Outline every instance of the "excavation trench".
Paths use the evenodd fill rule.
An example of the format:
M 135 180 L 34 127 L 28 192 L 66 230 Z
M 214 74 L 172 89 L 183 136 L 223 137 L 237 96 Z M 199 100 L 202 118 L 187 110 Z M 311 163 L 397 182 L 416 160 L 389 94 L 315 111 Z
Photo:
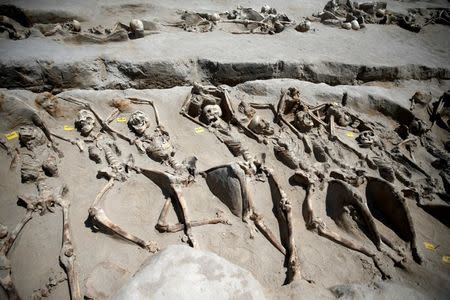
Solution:
M 233 86 L 247 81 L 280 78 L 296 79 L 316 83 L 325 83 L 329 85 L 353 85 L 373 81 L 389 81 L 413 79 L 417 80 L 440 79 L 450 79 L 450 69 L 443 67 L 433 67 L 417 64 L 413 64 L 394 66 L 374 66 L 322 61 L 313 63 L 288 61 L 264 62 L 223 62 L 206 59 L 200 59 L 131 62 L 133 61 L 97 58 L 70 62 L 56 62 L 50 59 L 40 59 L 19 62 L 9 61 L 0 61 L 0 67 L 2 71 L 0 77 L 0 86 L 4 88 L 22 88 L 36 92 L 77 88 L 84 89 L 125 89 L 129 88 L 140 89 L 167 88 L 185 85 L 191 85 L 195 82 L 208 83 L 216 85 L 225 84 Z

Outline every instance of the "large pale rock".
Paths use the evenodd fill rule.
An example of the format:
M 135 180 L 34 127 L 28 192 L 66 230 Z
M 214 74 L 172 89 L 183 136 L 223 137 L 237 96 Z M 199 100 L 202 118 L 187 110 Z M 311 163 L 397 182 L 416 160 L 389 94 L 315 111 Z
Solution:
M 112 299 L 120 300 L 143 299 L 212 299 L 216 300 L 225 299 L 264 299 L 263 288 L 249 272 L 233 264 L 213 253 L 194 249 L 186 246 L 171 245 L 145 262 L 140 269 L 118 292 Z

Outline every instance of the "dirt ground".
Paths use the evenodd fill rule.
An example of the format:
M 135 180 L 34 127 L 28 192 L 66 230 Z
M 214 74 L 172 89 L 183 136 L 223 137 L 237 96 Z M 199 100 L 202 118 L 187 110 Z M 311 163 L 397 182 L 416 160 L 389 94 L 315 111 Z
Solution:
M 213 133 L 184 117 L 179 112 L 194 82 L 226 84 L 234 108 L 242 101 L 277 105 L 281 91 L 295 86 L 300 92 L 302 100 L 311 105 L 334 102 L 341 103 L 344 91 L 348 94 L 347 106 L 357 115 L 381 126 L 387 137 L 400 124 L 403 111 L 409 111 L 411 97 L 417 90 L 431 95 L 434 103 L 450 86 L 449 27 L 433 25 L 416 34 L 394 26 L 371 25 L 363 31 L 347 31 L 314 23 L 315 31 L 304 34 L 292 31 L 273 36 L 237 36 L 221 31 L 195 35 L 162 26 L 161 33 L 136 40 L 108 45 L 75 45 L 50 38 L 31 38 L 19 41 L 0 39 L 0 63 L 4 70 L 0 76 L 0 93 L 4 99 L 18 98 L 37 109 L 34 102 L 38 92 L 49 90 L 61 98 L 72 96 L 90 103 L 105 119 L 112 110 L 110 100 L 117 97 L 137 97 L 153 100 L 176 151 L 175 158 L 180 161 L 189 156 L 197 157 L 197 170 L 202 171 L 220 165 L 239 161 Z M 291 182 L 295 172 L 276 158 L 271 144 L 259 143 L 241 133 L 244 143 L 253 154 L 266 153 L 266 166 L 273 169 L 292 204 L 294 235 L 299 257 L 301 277 L 283 286 L 286 275 L 285 258 L 259 231 L 251 239 L 249 227 L 212 193 L 203 177 L 197 175 L 194 183 L 183 191 L 193 221 L 210 217 L 221 211 L 231 223 L 193 227 L 193 233 L 201 249 L 211 251 L 250 271 L 263 287 L 268 299 L 333 299 L 337 297 L 328 289 L 334 286 L 355 283 L 367 284 L 384 280 L 405 285 L 422 293 L 429 299 L 448 299 L 450 295 L 450 264 L 444 260 L 450 255 L 450 228 L 417 205 L 415 200 L 405 197 L 415 231 L 419 254 L 424 259 L 420 265 L 414 261 L 408 244 L 394 230 L 376 219 L 376 227 L 406 250 L 405 268 L 396 267 L 389 258 L 383 257 L 381 262 L 392 278 L 386 280 L 369 257 L 327 239 L 308 229 L 302 213 L 306 193 L 304 188 Z M 88 217 L 88 209 L 107 181 L 96 177 L 99 166 L 89 159 L 87 154 L 68 142 L 57 140 L 64 157 L 59 160 L 59 177 L 49 179 L 50 185 L 67 185 L 70 204 L 70 221 L 82 295 L 100 299 L 109 297 L 132 276 L 151 253 L 107 231 L 93 230 Z M 152 1 L 79 1 L 48 1 L 6 1 L 23 8 L 35 22 L 43 22 L 59 14 L 63 19 L 78 18 L 85 27 L 102 24 L 111 25 L 119 19 L 142 18 L 156 22 L 169 22 L 178 19 L 177 10 L 225 11 L 240 5 L 258 8 L 263 4 L 256 1 Z M 30 298 L 34 291 L 44 287 L 52 277 L 66 278 L 58 260 L 62 239 L 62 214 L 59 208 L 53 213 L 35 214 L 19 235 L 9 254 L 15 284 L 21 297 Z M 141 174 L 130 173 L 130 179 L 117 183 L 105 196 L 105 211 L 112 221 L 145 240 L 156 241 L 160 248 L 183 243 L 184 233 L 161 233 L 154 229 L 165 199 L 159 186 Z M 0 222 L 11 230 L 24 215 L 25 209 L 17 205 L 17 195 L 36 193 L 34 185 L 21 183 L 20 167 L 10 170 L 11 157 L 0 149 Z M 256 207 L 279 240 L 280 234 L 269 183 L 253 179 L 249 183 Z M 327 187 L 317 190 L 312 199 L 315 213 L 330 229 L 359 242 L 375 252 L 376 248 L 361 231 L 346 231 L 338 226 L 327 211 Z M 64 130 L 73 125 L 79 107 L 59 99 L 63 116 L 52 117 L 41 110 L 40 114 L 52 132 L 73 139 L 79 137 L 77 130 Z M 297 20 L 321 10 L 327 1 L 273 1 L 267 3 Z M 135 146 L 117 138 L 123 163 L 132 154 L 138 166 L 162 171 L 171 169 L 138 152 Z M 387 1 L 390 8 L 400 12 L 412 7 L 448 6 L 448 1 Z M 439 171 L 431 166 L 432 157 L 420 146 L 414 157 L 429 176 L 441 181 Z M 12 118 L 0 103 L 0 131 L 2 135 L 18 130 L 21 120 Z M 132 104 L 131 108 L 117 116 L 128 120 L 132 111 L 140 110 L 150 116 L 151 127 L 156 126 L 151 106 Z M 52 290 L 48 299 L 69 299 L 68 283 L 64 280 Z M 448 132 L 435 125 L 431 132 L 437 142 L 450 141 Z M 126 135 L 132 135 L 126 123 L 117 119 L 111 123 L 114 129 Z M 356 138 L 345 130 L 338 129 L 337 134 L 348 143 L 357 147 Z M 347 152 L 342 157 L 348 165 L 356 165 L 357 156 Z M 426 109 L 418 107 L 413 112 L 429 125 Z M 197 66 L 201 60 L 215 63 L 216 72 Z M 423 181 L 424 175 L 413 170 L 412 180 Z M 364 65 L 371 70 L 366 77 L 357 76 Z M 179 222 L 171 205 L 169 223 Z M 285 65 L 280 75 L 273 66 L 281 61 Z M 272 122 L 274 117 L 269 110 L 261 115 Z M 8 143 L 18 146 L 18 138 L 12 138 Z M 7 299 L 6 294 L 0 289 L 0 299 Z M 101 70 L 94 63 L 103 60 Z M 373 169 L 368 175 L 378 176 Z M 272 123 L 277 131 L 281 125 Z M 302 73 L 306 65 L 312 68 Z

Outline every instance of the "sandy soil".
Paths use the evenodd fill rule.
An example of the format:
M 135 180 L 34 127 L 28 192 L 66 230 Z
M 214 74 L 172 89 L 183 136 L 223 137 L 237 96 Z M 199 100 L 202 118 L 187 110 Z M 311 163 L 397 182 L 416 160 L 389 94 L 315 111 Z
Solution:
M 222 31 L 200 34 L 183 32 L 172 28 L 161 27 L 161 33 L 136 40 L 105 45 L 76 45 L 49 38 L 32 38 L 20 41 L 0 40 L 1 94 L 7 98 L 13 95 L 34 106 L 35 91 L 47 90 L 84 99 L 106 117 L 112 109 L 108 102 L 115 97 L 141 97 L 154 100 L 162 123 L 170 134 L 179 160 L 193 155 L 198 158 L 198 171 L 237 160 L 211 132 L 196 130 L 199 126 L 178 113 L 194 82 L 227 84 L 235 108 L 241 101 L 277 104 L 282 89 L 296 86 L 307 103 L 340 102 L 344 91 L 349 95 L 348 105 L 358 114 L 372 121 L 384 124 L 387 133 L 397 126 L 396 112 L 409 109 L 411 96 L 417 91 L 429 92 L 436 101 L 450 86 L 449 28 L 439 25 L 427 27 L 417 35 L 397 27 L 373 25 L 362 31 L 346 31 L 314 23 L 315 31 L 302 34 L 291 30 L 272 36 L 238 36 Z M 260 144 L 246 136 L 242 138 L 252 153 L 267 153 L 266 165 L 274 169 L 293 206 L 294 226 L 302 277 L 288 285 L 283 285 L 285 277 L 284 257 L 259 233 L 251 239 L 248 225 L 234 215 L 208 188 L 204 179 L 199 175 L 192 186 L 183 190 L 193 220 L 211 217 L 222 210 L 232 225 L 219 224 L 196 227 L 192 230 L 201 249 L 209 250 L 250 271 L 262 285 L 269 299 L 332 299 L 336 297 L 327 289 L 333 286 L 352 283 L 366 284 L 383 280 L 380 273 L 369 257 L 332 242 L 307 229 L 301 212 L 306 191 L 289 180 L 295 173 L 275 158 L 271 145 Z M 111 294 L 136 272 L 151 254 L 135 245 L 106 232 L 91 230 L 88 219 L 88 208 L 107 181 L 95 178 L 99 167 L 73 145 L 63 141 L 57 141 L 65 156 L 59 161 L 60 177 L 50 180 L 55 186 L 65 183 L 69 188 L 70 216 L 82 294 L 92 295 L 93 290 Z M 62 15 L 62 19 L 76 18 L 82 21 L 82 26 L 107 25 L 137 17 L 156 22 L 167 22 L 177 20 L 179 9 L 222 11 L 231 9 L 238 5 L 258 7 L 262 4 L 256 1 L 165 1 L 163 5 L 157 1 L 1 1 L 22 7 L 33 20 L 43 22 Z M 408 199 L 407 204 L 416 231 L 418 250 L 424 259 L 421 265 L 415 263 L 408 251 L 406 269 L 396 268 L 388 258 L 383 260 L 394 282 L 416 289 L 431 299 L 449 299 L 450 264 L 444 262 L 442 256 L 450 256 L 449 228 Z M 55 212 L 34 216 L 21 233 L 9 254 L 15 283 L 21 296 L 25 299 L 48 282 L 48 277 L 65 276 L 58 259 L 62 238 L 62 214 L 57 208 Z M 142 175 L 132 173 L 126 182 L 116 184 L 106 196 L 105 211 L 114 222 L 145 240 L 156 241 L 160 247 L 182 243 L 183 233 L 158 233 L 155 225 L 165 200 L 160 188 Z M 13 228 L 23 216 L 25 209 L 17 205 L 17 194 L 35 193 L 34 186 L 20 183 L 20 169 L 9 170 L 11 158 L 0 149 L 0 223 Z M 280 237 L 268 183 L 252 180 L 251 185 L 257 208 L 265 217 L 265 223 Z M 268 3 L 298 20 L 322 9 L 326 1 L 272 1 Z M 76 131 L 64 131 L 64 125 L 73 126 L 77 107 L 62 101 L 64 116 L 57 118 L 41 113 L 51 131 L 72 138 L 79 136 Z M 169 168 L 139 153 L 134 146 L 117 139 L 123 161 L 132 153 L 138 165 L 163 171 Z M 314 196 L 315 212 L 331 230 L 345 234 L 327 214 L 325 189 Z M 448 6 L 448 1 L 388 1 L 388 6 L 397 11 L 405 11 L 407 7 Z M 430 165 L 431 157 L 421 150 L 416 158 L 432 177 L 439 178 L 438 171 Z M 53 290 L 48 299 L 69 299 L 68 283 L 64 281 Z M 19 123 L 4 119 L 0 123 L 1 134 L 17 130 Z M 436 126 L 432 130 L 437 141 L 449 141 L 449 133 Z M 147 106 L 133 105 L 131 110 L 119 115 L 128 119 L 131 111 L 138 109 L 152 116 L 152 110 Z M 112 127 L 125 134 L 131 134 L 125 123 L 113 121 Z M 377 225 L 400 244 L 405 245 L 391 230 L 378 221 Z M 376 248 L 359 232 L 354 238 L 372 249 Z M 357 74 L 366 66 L 371 72 L 365 77 Z M 171 207 L 169 221 L 177 222 L 176 214 Z M 344 158 L 350 164 L 357 157 L 347 153 Z M 436 250 L 427 250 L 424 242 L 435 244 Z M 426 111 L 417 109 L 418 116 L 425 119 Z M 215 73 L 207 68 L 213 62 Z M 267 112 L 264 116 L 270 120 L 274 117 Z M 7 297 L 0 289 L 0 300 Z M 348 138 L 345 132 L 339 132 L 343 139 Z M 379 111 L 389 106 L 385 115 Z
M 300 281 L 287 286 L 282 286 L 284 278 L 283 256 L 260 235 L 250 240 L 248 229 L 240 219 L 232 215 L 229 211 L 207 188 L 205 181 L 201 177 L 185 193 L 193 219 L 211 216 L 218 210 L 223 210 L 233 225 L 209 225 L 193 229 L 201 248 L 212 251 L 249 270 L 266 287 L 268 294 L 277 298 L 281 295 L 314 295 L 318 293 L 332 297 L 325 289 L 340 284 L 354 282 L 368 282 L 381 279 L 380 274 L 367 257 L 345 248 L 306 230 L 300 209 L 304 198 L 304 189 L 288 184 L 293 172 L 276 160 L 269 148 L 246 138 L 254 153 L 265 152 L 268 156 L 267 164 L 274 169 L 282 179 L 283 185 L 294 205 L 295 231 L 303 277 L 315 282 Z M 59 142 L 65 156 L 61 161 L 60 179 L 69 186 L 71 205 L 70 217 L 75 242 L 81 282 L 85 281 L 97 265 L 107 263 L 118 265 L 128 272 L 115 285 L 119 286 L 123 281 L 137 270 L 140 264 L 149 254 L 135 245 L 101 232 L 92 232 L 85 223 L 89 206 L 106 181 L 94 179 L 98 167 L 71 144 Z M 198 166 L 200 170 L 235 160 L 225 147 L 210 132 L 195 133 L 196 125 L 177 113 L 190 88 L 174 88 L 165 90 L 151 90 L 97 91 L 75 90 L 63 94 L 85 99 L 91 103 L 106 116 L 111 109 L 106 103 L 115 96 L 136 96 L 154 99 L 161 116 L 161 121 L 170 133 L 177 151 L 176 157 L 180 159 L 193 154 L 199 159 Z M 16 283 L 22 295 L 30 295 L 34 289 L 41 288 L 51 274 L 60 272 L 57 259 L 61 240 L 61 215 L 57 212 L 33 218 L 20 236 L 11 254 Z M 107 196 L 106 211 L 113 221 L 139 236 L 156 241 L 161 247 L 175 243 L 181 243 L 182 234 L 162 234 L 153 229 L 164 200 L 158 186 L 142 176 L 132 175 L 128 181 L 115 187 Z M 418 236 L 419 249 L 425 259 L 422 267 L 412 263 L 408 272 L 392 267 L 393 280 L 404 282 L 435 297 L 442 297 L 450 291 L 444 289 L 450 270 L 441 257 L 449 252 L 448 228 L 416 206 L 412 201 L 407 204 L 411 211 Z M 318 102 L 337 100 L 343 90 L 355 96 L 354 103 L 358 104 L 358 110 L 367 112 L 370 105 L 367 99 L 378 96 L 405 106 L 411 94 L 417 87 L 418 82 L 405 82 L 394 88 L 344 86 L 332 87 L 291 80 L 251 81 L 230 90 L 233 98 L 263 103 L 276 103 L 280 89 L 295 86 L 304 92 L 305 99 L 314 99 Z M 2 200 L 1 218 L 4 224 L 13 227 L 24 211 L 15 204 L 15 197 L 25 186 L 19 183 L 19 173 L 2 168 Z M 265 215 L 267 224 L 272 228 L 277 228 L 277 222 L 271 210 L 273 205 L 267 183 L 254 182 L 252 186 L 259 211 Z M 135 155 L 138 164 L 158 169 L 162 167 L 123 142 L 118 140 L 124 160 L 129 152 Z M 76 136 L 76 132 L 63 132 L 63 126 L 74 122 L 68 106 L 68 114 L 65 118 L 48 120 L 53 131 L 68 136 Z M 313 199 L 320 215 L 331 227 L 333 223 L 326 214 L 324 205 L 325 195 L 320 193 Z M 449 86 L 448 81 L 440 84 L 428 83 L 425 87 L 437 95 Z M 67 287 L 62 283 L 50 297 L 67 298 Z M 23 99 L 34 99 L 33 95 L 29 92 L 15 90 L 2 93 L 19 95 Z M 430 242 L 440 246 L 435 252 L 424 249 L 423 242 Z M 374 117 L 394 126 L 395 122 L 377 113 Z M 128 128 L 122 123 L 114 123 L 115 128 L 127 134 Z M 1 155 L 3 166 L 9 166 L 9 157 Z M 171 221 L 175 220 L 172 212 Z

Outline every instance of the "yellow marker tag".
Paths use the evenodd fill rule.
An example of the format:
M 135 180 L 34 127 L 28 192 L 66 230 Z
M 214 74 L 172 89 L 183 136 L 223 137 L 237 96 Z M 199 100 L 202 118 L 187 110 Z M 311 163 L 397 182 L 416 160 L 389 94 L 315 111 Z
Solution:
M 449 263 L 450 265 L 450 256 L 442 256 L 442 261 L 445 263 Z
M 333 107 L 334 106 L 338 106 L 338 103 L 336 102 L 332 102 Z
M 424 244 L 425 248 L 429 250 L 433 251 L 437 248 L 432 244 L 427 242 L 424 242 Z
M 195 133 L 199 134 L 204 132 L 204 128 L 202 127 L 197 127 L 194 129 Z
M 350 137 L 354 137 L 354 136 L 353 132 L 347 131 L 346 134 L 346 136 Z
M 127 120 L 126 117 L 119 117 L 115 120 L 120 123 L 124 123 L 128 121 Z
M 7 140 L 11 140 L 17 138 L 18 138 L 18 133 L 15 131 L 12 132 L 7 134 L 4 134 L 4 136 L 5 136 Z
M 73 131 L 75 128 L 73 126 L 69 125 L 64 125 L 63 128 L 64 131 Z

